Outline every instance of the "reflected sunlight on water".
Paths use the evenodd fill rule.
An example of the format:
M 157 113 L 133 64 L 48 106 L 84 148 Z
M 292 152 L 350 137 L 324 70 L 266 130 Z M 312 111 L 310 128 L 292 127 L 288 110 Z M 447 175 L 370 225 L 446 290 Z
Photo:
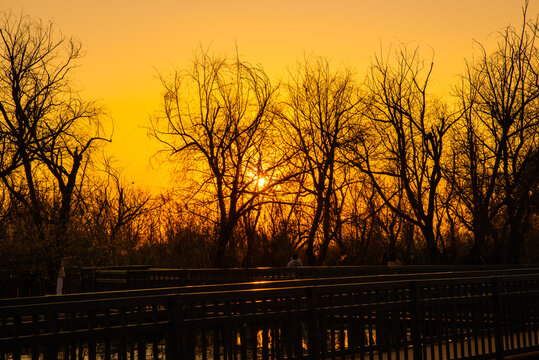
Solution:
M 279 357 L 293 357 L 297 356 L 296 342 L 290 340 L 296 338 L 299 330 L 301 334 L 301 350 L 304 355 L 308 355 L 309 345 L 308 340 L 309 336 L 307 324 L 303 323 L 300 328 L 276 328 L 256 329 L 248 326 L 234 329 L 228 329 L 206 330 L 195 335 L 195 359 L 200 360 L 218 358 L 242 358 L 242 352 L 250 359 L 260 359 L 266 357 L 272 358 Z M 363 329 L 363 336 L 358 339 L 349 339 L 349 329 L 343 328 L 325 331 L 325 340 L 322 345 L 324 352 L 347 350 L 351 347 L 364 346 L 368 347 L 376 345 L 376 330 L 372 328 Z M 57 359 L 61 360 L 70 359 L 89 359 L 88 348 L 87 344 L 78 344 L 73 352 L 60 346 Z M 120 349 L 119 345 L 110 345 L 109 352 L 110 359 L 117 359 L 124 358 L 138 360 L 137 343 L 133 343 L 124 345 L 125 356 L 119 355 Z M 166 350 L 165 341 L 161 340 L 158 344 L 146 344 L 146 360 L 160 360 L 166 358 Z M 106 347 L 105 343 L 98 343 L 96 350 L 96 359 L 105 360 Z M 23 355 L 20 360 L 32 360 L 31 355 Z M 15 360 L 11 355 L 4 360 Z M 37 359 L 44 359 L 43 353 Z M 214 352 L 215 346 L 218 346 L 218 351 Z M 227 347 L 227 343 L 233 345 Z

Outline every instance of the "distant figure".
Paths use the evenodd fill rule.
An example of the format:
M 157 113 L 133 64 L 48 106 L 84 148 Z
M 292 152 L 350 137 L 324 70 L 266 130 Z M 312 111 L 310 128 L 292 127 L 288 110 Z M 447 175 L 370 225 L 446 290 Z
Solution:
M 56 295 L 62 295 L 64 279 L 66 275 L 65 270 L 66 262 L 66 258 L 63 258 L 61 262 L 59 271 L 58 276 L 57 282 Z
M 287 266 L 288 268 L 295 267 L 299 267 L 303 266 L 303 265 L 299 259 L 297 254 L 293 254 L 290 261 L 288 262 Z

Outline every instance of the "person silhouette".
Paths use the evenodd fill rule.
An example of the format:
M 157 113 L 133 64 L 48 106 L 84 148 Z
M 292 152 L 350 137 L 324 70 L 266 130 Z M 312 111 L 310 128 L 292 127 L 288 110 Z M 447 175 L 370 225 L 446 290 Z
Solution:
M 65 269 L 67 260 L 67 258 L 62 258 L 59 271 L 57 280 L 56 295 L 62 295 L 63 291 L 64 279 L 66 275 Z

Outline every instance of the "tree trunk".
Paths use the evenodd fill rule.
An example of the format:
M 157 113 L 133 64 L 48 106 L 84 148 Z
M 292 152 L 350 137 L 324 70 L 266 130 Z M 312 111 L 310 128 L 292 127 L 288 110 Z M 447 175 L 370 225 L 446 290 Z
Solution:
M 322 203 L 320 199 L 318 199 L 314 217 L 311 225 L 308 237 L 307 246 L 307 265 L 311 266 L 316 265 L 316 258 L 314 250 L 314 242 L 316 234 L 322 213 Z
M 218 232 L 217 247 L 216 255 L 215 256 L 214 267 L 221 268 L 225 266 L 225 261 L 226 250 L 231 239 L 233 231 L 233 226 L 228 222 L 226 222 L 225 225 L 220 227 Z
M 429 224 L 420 228 L 421 230 L 426 242 L 429 258 L 428 262 L 432 264 L 438 264 L 441 259 L 441 254 L 437 246 L 436 241 L 435 235 L 433 229 L 433 225 Z

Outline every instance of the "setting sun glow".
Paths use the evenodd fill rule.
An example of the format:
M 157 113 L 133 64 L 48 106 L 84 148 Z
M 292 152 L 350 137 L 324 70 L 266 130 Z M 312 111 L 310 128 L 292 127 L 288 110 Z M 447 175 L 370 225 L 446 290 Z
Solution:
M 82 58 L 74 76 L 83 95 L 102 104 L 114 122 L 113 142 L 105 150 L 125 170 L 124 175 L 134 180 L 137 185 L 156 187 L 168 186 L 169 173 L 160 166 L 156 166 L 153 157 L 160 148 L 158 144 L 147 137 L 148 119 L 159 110 L 162 92 L 158 74 L 168 74 L 173 69 L 188 66 L 194 50 L 199 46 L 210 47 L 213 53 L 239 54 L 248 62 L 262 65 L 276 84 L 287 75 L 289 69 L 307 54 L 327 57 L 335 64 L 349 66 L 363 77 L 376 52 L 401 42 L 421 46 L 426 55 L 434 54 L 433 88 L 451 89 L 464 67 L 464 59 L 472 55 L 476 40 L 483 41 L 505 25 L 518 23 L 521 16 L 521 2 L 512 0 L 457 0 L 450 2 L 424 0 L 406 1 L 395 0 L 379 1 L 295 1 L 257 2 L 238 0 L 226 2 L 214 0 L 200 2 L 160 0 L 152 1 L 80 1 L 4 0 L 1 5 L 4 11 L 22 12 L 46 22 L 51 21 L 67 36 L 73 36 L 81 41 L 86 55 Z M 530 2 L 529 14 L 538 14 L 539 2 Z M 264 179 L 258 179 L 258 186 L 264 185 Z
M 256 280 L 249 269 L 309 266 L 307 275 L 317 277 L 309 267 L 403 265 L 451 266 L 486 265 L 539 263 L 539 85 L 539 0 L 397 0 L 271 1 L 104 0 L 84 1 L 3 0 L 0 15 L 0 147 L 0 262 L 7 296 L 55 294 L 62 295 L 66 270 L 71 275 L 66 284 L 82 284 L 68 269 L 124 269 L 143 266 L 151 280 L 155 269 L 214 269 L 225 276 L 215 283 Z M 32 346 L 34 359 L 41 349 L 71 353 L 82 346 L 95 358 L 96 349 L 110 332 L 105 324 L 91 351 L 86 337 L 67 347 Z M 231 326 L 240 332 L 247 328 L 237 322 L 212 335 L 227 354 L 224 334 Z M 302 270 L 267 272 L 260 279 L 289 279 Z M 309 335 L 308 358 L 319 358 L 324 352 Z M 28 357 L 23 336 L 9 358 Z M 181 347 L 194 359 L 194 343 L 190 337 Z M 34 321 L 28 335 L 39 334 L 43 324 Z M 137 282 L 141 286 L 179 286 L 174 284 Z M 207 275 L 184 278 L 205 284 Z M 239 352 L 259 353 L 250 343 Z M 154 353 L 163 340 L 161 332 L 154 340 Z M 165 356 L 179 358 L 173 350 L 166 349 Z M 301 330 L 284 334 L 301 338 Z M 299 355 L 286 347 L 286 357 Z M 271 336 L 264 330 L 264 347 Z M 147 351 L 145 339 L 138 351 Z

